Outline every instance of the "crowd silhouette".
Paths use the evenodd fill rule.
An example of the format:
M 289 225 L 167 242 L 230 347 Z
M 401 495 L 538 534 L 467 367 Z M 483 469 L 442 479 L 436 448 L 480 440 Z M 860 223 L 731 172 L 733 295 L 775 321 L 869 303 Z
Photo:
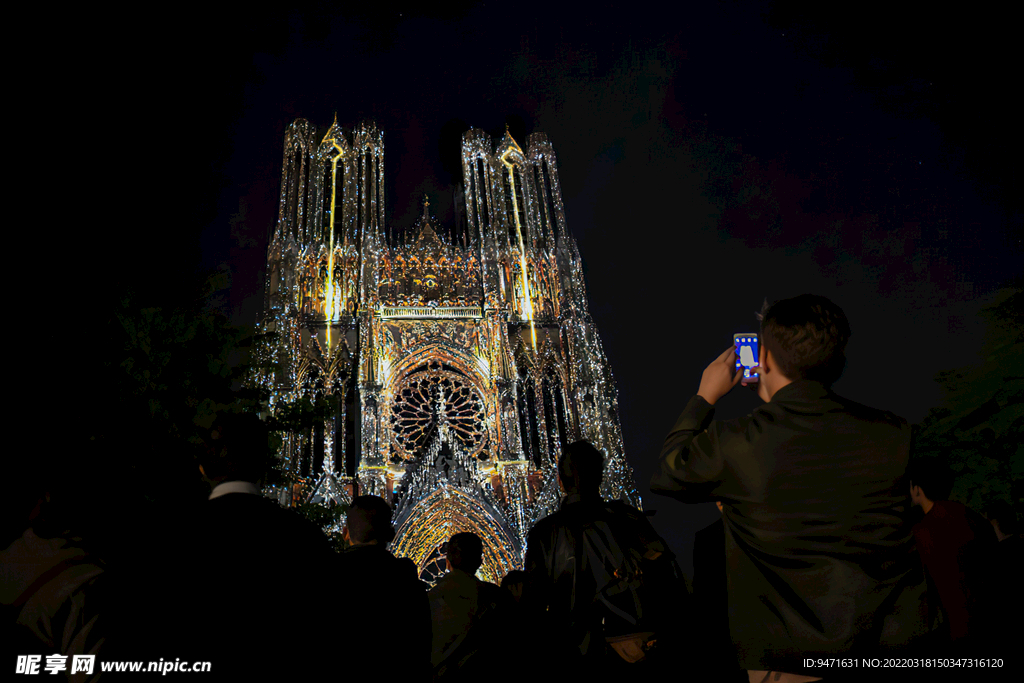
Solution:
M 707 681 L 878 680 L 881 671 L 823 666 L 817 662 L 844 658 L 901 660 L 967 658 L 1008 669 L 1018 662 L 1022 538 L 1013 506 L 1003 502 L 980 513 L 949 499 L 954 473 L 937 458 L 915 457 L 910 426 L 897 416 L 840 398 L 830 388 L 844 368 L 849 326 L 842 311 L 825 298 L 807 295 L 774 303 L 762 312 L 757 391 L 765 404 L 742 419 L 714 421 L 714 404 L 741 381 L 730 348 L 711 364 L 665 441 L 651 490 L 687 503 L 716 502 L 721 517 L 696 535 L 692 586 L 688 586 L 675 557 L 641 510 L 599 497 L 604 457 L 592 444 L 578 440 L 562 452 L 557 471 L 564 496 L 559 511 L 537 522 L 529 532 L 524 569 L 509 572 L 497 585 L 479 579 L 483 540 L 471 532 L 455 533 L 446 544 L 447 572 L 432 586 L 421 580 L 414 563 L 387 550 L 395 534 L 391 506 L 379 496 L 355 496 L 347 510 L 344 552 L 335 552 L 317 525 L 259 495 L 268 455 L 266 427 L 252 414 L 224 413 L 210 428 L 199 467 L 211 493 L 198 506 L 172 510 L 145 540 L 126 532 L 124 560 L 110 568 L 71 530 L 77 498 L 40 468 L 7 498 L 2 556 L 6 666 L 14 666 L 17 654 L 100 654 L 104 659 L 210 661 L 214 668 L 203 678 L 241 680 L 383 679 L 400 681 L 613 680 L 636 675 Z M 896 671 L 902 681 L 934 676 L 938 663 Z M 65 677 L 85 681 L 100 676 L 67 669 Z

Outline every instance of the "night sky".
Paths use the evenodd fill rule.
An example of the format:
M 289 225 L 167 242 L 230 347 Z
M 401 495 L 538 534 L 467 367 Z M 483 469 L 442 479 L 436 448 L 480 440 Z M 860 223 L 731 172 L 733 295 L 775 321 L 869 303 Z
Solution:
M 681 554 L 686 571 L 692 533 L 718 514 L 711 505 L 686 506 L 650 494 L 647 487 L 663 438 L 711 360 L 730 344 L 733 332 L 755 331 L 761 302 L 813 291 L 843 306 L 853 329 L 847 372 L 836 391 L 918 422 L 941 397 L 933 375 L 976 359 L 984 336 L 975 315 L 989 295 L 1021 273 L 1021 205 L 1009 196 L 1019 185 L 1019 112 L 1011 106 L 1018 62 L 1007 22 L 994 16 L 918 14 L 891 4 L 831 6 L 811 15 L 771 3 L 694 3 L 656 12 L 652 3 L 590 4 L 583 10 L 553 10 L 559 3 L 484 3 L 444 10 L 384 2 L 388 10 L 344 10 L 348 3 L 234 16 L 173 14 L 123 30 L 107 27 L 79 39 L 84 47 L 53 77 L 67 82 L 64 126 L 75 126 L 110 171 L 99 179 L 82 164 L 70 164 L 79 179 L 96 185 L 73 215 L 95 227 L 89 283 L 100 288 L 127 281 L 146 294 L 174 290 L 190 272 L 227 264 L 233 281 L 223 303 L 237 322 L 253 323 L 262 300 L 262 276 L 269 233 L 276 221 L 284 129 L 297 116 L 326 127 L 335 115 L 345 129 L 369 117 L 385 131 L 386 217 L 396 234 L 412 225 L 426 192 L 440 221 L 453 224 L 453 186 L 460 179 L 459 138 L 472 125 L 499 136 L 507 125 L 522 146 L 532 131 L 547 132 L 557 154 L 567 222 L 585 263 L 590 306 L 617 380 L 626 450 L 647 509 L 659 510 L 653 522 Z M 719 404 L 719 418 L 745 414 L 758 400 L 737 390 Z

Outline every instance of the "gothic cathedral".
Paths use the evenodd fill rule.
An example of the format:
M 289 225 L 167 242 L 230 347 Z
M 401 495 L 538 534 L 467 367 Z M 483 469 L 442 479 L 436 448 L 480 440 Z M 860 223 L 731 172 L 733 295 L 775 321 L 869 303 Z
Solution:
M 472 530 L 484 540 L 483 578 L 497 582 L 511 569 L 522 568 L 528 531 L 534 522 L 555 510 L 561 497 L 555 466 L 562 447 L 580 438 L 590 441 L 607 456 L 602 494 L 641 507 L 631 471 L 624 458 L 613 377 L 588 308 L 580 258 L 575 241 L 566 228 L 554 151 L 544 133 L 530 134 L 525 153 L 507 131 L 496 146 L 484 131 L 471 129 L 462 138 L 463 185 L 455 197 L 461 224 L 446 231 L 430 213 L 426 200 L 422 217 L 394 239 L 384 220 L 384 136 L 371 122 L 346 132 L 335 123 L 324 132 L 299 118 L 286 129 L 279 219 L 268 249 L 265 309 L 257 325 L 267 342 L 262 351 L 273 370 L 260 372 L 255 379 L 271 392 L 270 411 L 304 397 L 313 401 L 334 395 L 335 414 L 306 432 L 286 435 L 278 458 L 287 485 L 268 491 L 285 506 L 305 501 L 346 504 L 353 495 L 381 495 L 394 505 L 397 534 L 390 550 L 415 561 L 423 579 L 432 582 L 444 569 L 444 544 L 453 533 Z

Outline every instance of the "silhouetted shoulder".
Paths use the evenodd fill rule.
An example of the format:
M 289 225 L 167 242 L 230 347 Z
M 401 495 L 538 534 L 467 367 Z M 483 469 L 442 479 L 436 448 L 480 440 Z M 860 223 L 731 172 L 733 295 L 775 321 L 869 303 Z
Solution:
M 292 509 L 283 508 L 273 500 L 260 496 L 243 493 L 231 493 L 206 501 L 200 509 L 198 523 L 212 531 L 233 529 L 232 533 L 247 536 L 255 534 L 262 537 L 268 542 L 272 539 L 289 547 L 301 547 L 314 553 L 331 552 L 329 543 L 321 529 Z
M 857 419 L 878 424 L 885 424 L 901 430 L 909 426 L 907 420 L 891 412 L 865 405 L 831 393 L 830 398 L 842 407 L 842 410 Z
M 779 421 L 778 408 L 769 403 L 760 406 L 751 413 L 746 415 L 730 419 L 713 421 L 707 430 L 707 434 L 713 434 L 714 439 L 733 439 L 738 436 L 750 440 L 754 438 L 763 430 L 763 426 Z
M 562 523 L 565 516 L 564 511 L 557 511 L 539 520 L 534 524 L 528 533 L 528 538 L 541 538 L 550 533 L 552 529 L 556 528 Z
M 288 508 L 284 508 L 274 501 L 262 496 L 244 493 L 230 493 L 204 502 L 204 512 L 225 515 L 242 514 L 255 515 L 280 521 L 280 523 L 304 526 L 314 526 L 294 510 Z
M 362 577 L 361 581 L 384 585 L 401 585 L 412 584 L 418 580 L 414 571 L 410 571 L 409 567 L 394 556 L 382 546 L 373 545 L 351 547 L 342 552 L 338 557 L 340 570 L 348 576 L 357 576 Z
M 491 603 L 505 609 L 511 609 L 514 605 L 514 599 L 509 591 L 489 582 L 479 581 L 480 594 L 483 602 Z
M 614 514 L 619 516 L 626 517 L 634 521 L 648 523 L 646 515 L 638 509 L 621 500 L 606 501 L 606 507 Z

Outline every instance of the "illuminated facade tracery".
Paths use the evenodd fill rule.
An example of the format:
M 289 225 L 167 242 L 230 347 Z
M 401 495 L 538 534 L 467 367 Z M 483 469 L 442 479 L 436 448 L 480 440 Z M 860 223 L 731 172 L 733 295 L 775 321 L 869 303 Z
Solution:
M 347 502 L 355 492 L 381 495 L 395 504 L 397 535 L 391 550 L 415 561 L 425 579 L 432 580 L 443 566 L 443 543 L 454 533 L 472 529 L 486 542 L 482 574 L 494 580 L 522 564 L 527 532 L 534 522 L 556 509 L 560 497 L 554 465 L 563 446 L 581 437 L 594 443 L 608 458 L 602 495 L 641 505 L 623 454 L 614 379 L 589 313 L 578 247 L 565 225 L 554 151 L 543 133 L 529 135 L 526 153 L 507 132 L 496 146 L 482 130 L 468 130 L 462 141 L 466 223 L 457 236 L 444 234 L 425 201 L 423 218 L 394 240 L 384 226 L 383 134 L 370 122 L 346 134 L 336 122 L 322 134 L 300 118 L 286 132 L 279 221 L 269 246 L 265 309 L 259 323 L 264 338 L 262 371 L 254 379 L 271 391 L 271 410 L 300 398 L 338 397 L 336 415 L 303 434 L 287 434 L 279 456 L 287 485 L 269 492 L 286 505 L 308 500 Z

